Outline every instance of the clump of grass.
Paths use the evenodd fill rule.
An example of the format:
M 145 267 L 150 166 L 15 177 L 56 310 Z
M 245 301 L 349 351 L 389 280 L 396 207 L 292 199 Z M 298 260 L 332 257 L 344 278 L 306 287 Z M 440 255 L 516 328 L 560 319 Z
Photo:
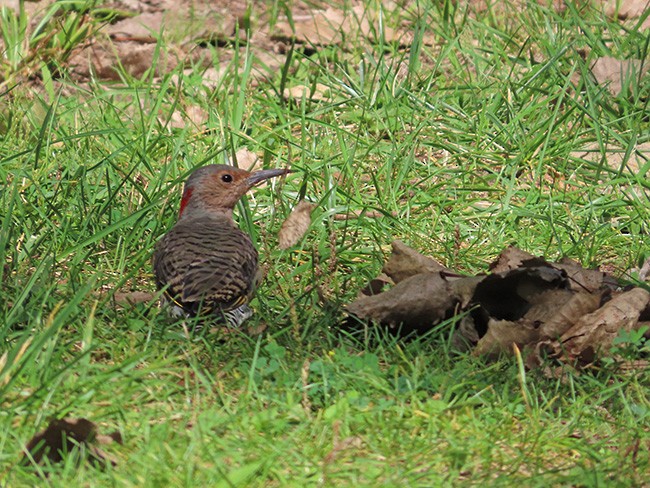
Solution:
M 0 91 L 10 90 L 19 83 L 37 77 L 51 90 L 53 79 L 60 76 L 60 72 L 73 50 L 82 44 L 92 33 L 96 26 L 91 17 L 94 1 L 65 2 L 56 1 L 34 17 L 27 14 L 24 0 L 18 1 L 18 11 L 6 5 L 0 9 L 0 44 L 3 50 L 3 55 L 0 59 Z

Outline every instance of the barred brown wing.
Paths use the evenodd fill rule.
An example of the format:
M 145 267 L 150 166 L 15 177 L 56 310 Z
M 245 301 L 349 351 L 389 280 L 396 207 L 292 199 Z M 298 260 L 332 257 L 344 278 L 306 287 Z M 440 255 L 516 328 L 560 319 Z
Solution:
M 180 220 L 158 243 L 154 255 L 153 265 L 157 283 L 160 288 L 168 286 L 167 292 L 171 299 L 189 313 L 196 314 L 200 307 L 203 314 L 218 310 L 222 312 L 229 311 L 246 303 L 253 291 L 257 267 L 258 255 L 249 236 L 237 228 L 231 220 L 224 218 L 202 217 L 195 219 Z

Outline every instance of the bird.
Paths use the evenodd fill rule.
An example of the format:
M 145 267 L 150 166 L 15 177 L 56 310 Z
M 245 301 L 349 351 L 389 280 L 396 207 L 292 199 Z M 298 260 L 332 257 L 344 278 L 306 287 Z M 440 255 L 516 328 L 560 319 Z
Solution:
M 233 166 L 212 164 L 195 169 L 185 182 L 177 221 L 169 231 L 156 243 L 152 263 L 157 287 L 172 307 L 172 314 L 177 316 L 213 318 L 218 322 L 224 319 L 228 326 L 238 327 L 253 314 L 248 305 L 259 281 L 258 254 L 250 236 L 239 228 L 233 219 L 233 210 L 240 198 L 254 186 L 268 179 L 290 173 L 290 169 L 267 169 L 250 172 Z

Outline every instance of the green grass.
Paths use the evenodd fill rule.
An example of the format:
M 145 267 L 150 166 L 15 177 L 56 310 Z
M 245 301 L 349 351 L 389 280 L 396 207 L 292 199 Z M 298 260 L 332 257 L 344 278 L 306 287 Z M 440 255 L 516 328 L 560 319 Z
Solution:
M 412 15 L 416 37 L 411 51 L 389 43 L 350 43 L 346 51 L 327 46 L 306 57 L 297 46 L 281 73 L 263 71 L 243 42 L 222 83 L 214 91 L 203 86 L 199 67 L 177 87 L 173 77 L 133 79 L 125 74 L 121 84 L 80 87 L 64 76 L 65 91 L 14 89 L 0 98 L 0 277 L 0 484 L 8 486 L 50 485 L 123 486 L 437 486 L 489 484 L 499 486 L 638 486 L 647 481 L 650 407 L 648 368 L 626 373 L 607 363 L 595 371 L 550 380 L 536 371 L 523 376 L 514 358 L 488 364 L 470 356 L 454 356 L 447 343 L 451 322 L 430 336 L 405 343 L 379 333 L 362 342 L 339 331 L 344 307 L 379 269 L 395 237 L 461 271 L 480 272 L 509 243 L 553 259 L 566 255 L 588 266 L 602 265 L 619 276 L 648 257 L 648 162 L 633 166 L 634 148 L 649 141 L 648 80 L 637 80 L 625 97 L 614 97 L 591 79 L 588 68 L 597 56 L 648 57 L 644 34 L 623 29 L 592 8 L 572 6 L 560 15 L 533 2 L 521 15 L 506 15 L 496 7 L 472 16 L 460 6 L 421 4 L 420 12 L 385 13 L 386 26 Z M 267 325 L 263 335 L 191 333 L 150 304 L 125 305 L 114 302 L 115 291 L 154 291 L 150 263 L 153 244 L 175 221 L 183 179 L 197 166 L 222 161 L 243 146 L 259 154 L 270 168 L 289 165 L 296 171 L 287 181 L 257 189 L 238 210 L 238 222 L 253 234 L 268 273 L 253 305 L 257 312 L 251 325 Z M 106 448 L 118 458 L 118 466 L 101 471 L 70 456 L 57 466 L 20 467 L 23 445 L 54 416 L 88 417 L 105 432 L 120 430 L 126 442 Z M 302 195 L 318 203 L 310 232 L 295 249 L 280 252 L 276 235 L 282 221 Z M 172 129 L 168 123 L 175 108 L 199 106 L 209 112 L 207 126 Z M 283 87 L 328 85 L 324 100 L 284 100 Z M 617 168 L 607 164 L 608 146 L 629 152 Z M 585 161 L 576 155 L 585 147 L 598 148 L 602 155 Z M 328 298 L 323 306 L 315 286 Z

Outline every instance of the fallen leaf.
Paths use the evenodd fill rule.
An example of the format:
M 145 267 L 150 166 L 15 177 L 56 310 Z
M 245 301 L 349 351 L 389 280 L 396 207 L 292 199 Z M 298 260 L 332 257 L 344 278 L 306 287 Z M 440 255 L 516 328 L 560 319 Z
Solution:
M 317 206 L 314 204 L 305 200 L 301 200 L 283 223 L 278 236 L 280 249 L 287 249 L 298 243 L 308 230 L 311 222 L 311 212 Z
M 518 248 L 513 246 L 510 246 L 503 251 L 502 251 L 496 260 L 489 266 L 490 271 L 494 273 L 500 273 L 512 270 L 521 267 L 524 262 L 535 259 L 535 256 Z
M 377 277 L 369 281 L 368 285 L 361 290 L 357 298 L 364 296 L 369 296 L 376 295 L 382 292 L 387 286 L 396 284 L 389 276 L 384 273 L 380 273 Z
M 426 330 L 446 317 L 449 310 L 453 310 L 458 299 L 452 295 L 450 284 L 440 273 L 421 273 L 405 279 L 397 284 L 392 288 L 378 295 L 361 297 L 348 305 L 348 312 L 359 319 L 375 321 L 391 328 L 396 328 L 403 324 L 403 333 L 407 334 L 413 331 Z
M 559 357 L 566 350 L 566 359 L 579 359 L 583 365 L 600 355 L 608 354 L 613 340 L 620 331 L 641 327 L 650 320 L 650 293 L 638 287 L 622 293 L 616 279 L 597 269 L 585 269 L 577 262 L 565 259 L 558 263 L 549 262 L 513 247 L 506 249 L 491 266 L 492 274 L 460 277 L 433 260 L 410 248 L 400 241 L 394 241 L 392 254 L 384 265 L 383 273 L 370 283 L 348 307 L 349 315 L 360 320 L 376 322 L 405 337 L 414 332 L 427 332 L 443 320 L 463 313 L 450 339 L 455 350 L 466 351 L 474 349 L 474 353 L 491 358 L 503 353 L 512 354 L 513 344 L 526 353 L 525 364 L 529 367 L 541 366 L 546 373 L 556 374 L 544 361 L 546 356 Z M 396 284 L 387 290 L 392 281 Z
M 65 454 L 70 452 L 78 446 L 83 445 L 87 447 L 90 455 L 90 460 L 100 466 L 106 466 L 106 464 L 116 465 L 116 461 L 110 456 L 95 445 L 100 444 L 109 444 L 114 441 L 122 444 L 122 439 L 120 433 L 115 433 L 108 435 L 98 435 L 96 424 L 85 418 L 71 419 L 65 418 L 51 421 L 45 430 L 37 434 L 28 442 L 22 462 L 25 466 L 31 463 L 40 464 L 45 457 L 52 463 L 60 462 Z
M 236 163 L 237 167 L 244 169 L 247 171 L 252 172 L 261 169 L 261 164 L 262 162 L 258 155 L 254 152 L 245 147 L 243 147 L 236 151 L 234 159 Z
M 638 327 L 640 314 L 650 305 L 650 293 L 642 288 L 634 288 L 617 295 L 599 309 L 582 317 L 567 331 L 560 337 L 560 342 L 556 347 L 556 354 L 560 355 L 569 360 L 578 359 L 581 364 L 591 363 L 599 352 L 610 348 L 615 337 L 622 331 L 629 331 L 634 330 Z
M 619 286 L 616 280 L 612 277 L 598 269 L 585 269 L 578 262 L 564 258 L 557 263 L 552 263 L 552 265 L 565 271 L 571 288 L 577 291 L 586 291 L 590 293 L 594 293 L 605 288 L 613 290 Z
M 494 358 L 503 353 L 512 351 L 512 345 L 515 344 L 520 348 L 528 344 L 535 342 L 539 339 L 539 329 L 530 324 L 523 321 L 512 322 L 514 321 L 490 319 L 487 325 L 487 332 L 478 342 L 473 352 L 475 355 L 484 356 L 488 358 Z
M 383 267 L 383 272 L 391 278 L 396 283 L 420 273 L 430 273 L 443 272 L 453 274 L 455 273 L 435 260 L 420 253 L 411 248 L 398 239 L 391 243 L 392 248 L 392 252 L 390 257 Z
M 207 111 L 198 105 L 189 105 L 183 108 L 175 110 L 169 119 L 169 127 L 179 129 L 183 129 L 189 126 L 192 126 L 198 128 L 202 128 L 207 123 L 209 115 Z M 158 118 L 162 126 L 168 123 L 165 116 L 162 115 L 158 117 Z
M 568 283 L 562 272 L 549 266 L 538 266 L 540 267 L 520 268 L 506 272 L 488 275 L 477 286 L 470 303 L 480 305 L 474 315 L 481 313 L 494 319 L 515 321 L 523 317 L 531 308 L 535 296 L 550 290 L 566 288 Z
M 316 101 L 323 101 L 331 99 L 330 94 L 331 90 L 329 86 L 319 83 L 318 82 L 315 86 L 299 85 L 289 88 L 285 88 L 283 95 L 285 99 L 290 99 L 301 100 L 304 98 Z
M 634 78 L 638 78 L 648 71 L 650 67 L 640 59 L 633 59 L 621 60 L 611 57 L 600 57 L 591 65 L 591 71 L 596 81 L 600 84 L 607 85 L 608 89 L 613 96 L 626 95 L 627 91 L 627 84 L 631 82 Z
M 537 293 L 527 293 L 526 291 L 520 292 L 526 299 L 531 306 L 521 319 L 533 323 L 538 327 L 546 324 L 554 318 L 557 314 L 576 294 L 571 290 L 567 288 L 552 288 L 554 289 L 543 290 Z
M 153 300 L 155 295 L 149 292 L 135 291 L 130 291 L 128 292 L 116 292 L 114 295 L 114 299 L 117 304 L 127 304 L 131 305 L 141 303 L 145 303 Z
M 601 300 L 601 294 L 579 293 L 572 294 L 567 301 L 551 303 L 552 314 L 550 318 L 544 321 L 540 328 L 540 338 L 556 340 L 570 328 L 583 316 L 594 311 L 599 308 Z

